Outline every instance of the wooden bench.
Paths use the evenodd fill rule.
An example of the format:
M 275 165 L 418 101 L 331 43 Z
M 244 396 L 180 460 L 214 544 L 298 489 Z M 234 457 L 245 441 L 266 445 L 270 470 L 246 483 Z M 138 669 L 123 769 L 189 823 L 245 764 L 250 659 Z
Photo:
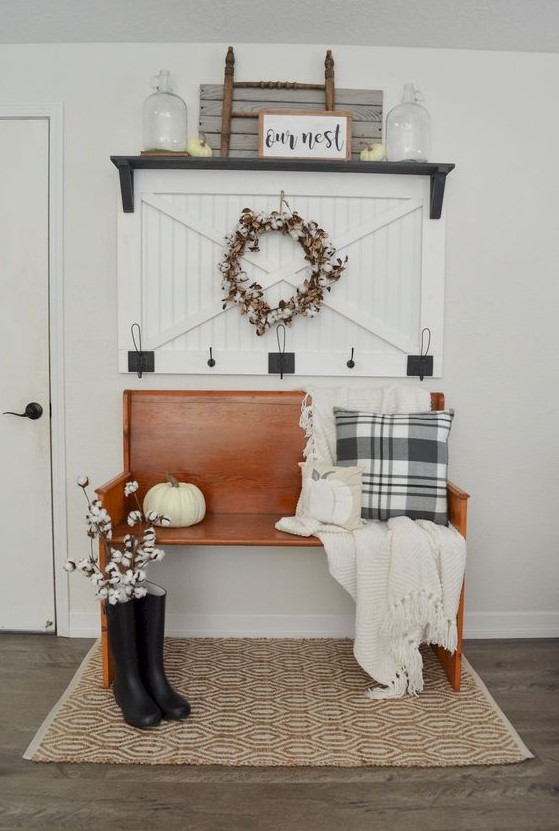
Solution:
M 274 525 L 280 517 L 294 514 L 301 487 L 300 462 L 306 439 L 299 423 L 303 393 L 299 391 L 257 391 L 125 390 L 123 404 L 123 434 L 124 468 L 122 473 L 96 491 L 113 520 L 113 544 L 117 546 L 131 529 L 126 523 L 127 513 L 136 507 L 132 497 L 124 497 L 124 484 L 131 479 L 138 480 L 140 505 L 148 488 L 165 480 L 168 472 L 199 487 L 206 498 L 207 512 L 202 523 L 184 528 L 160 528 L 157 532 L 157 545 L 164 549 L 174 546 L 278 546 L 313 547 L 322 545 L 317 537 L 298 537 L 276 530 Z M 459 690 L 462 642 L 463 590 L 458 615 L 458 649 L 453 655 L 438 647 L 436 651 L 454 689 Z M 467 494 L 448 483 L 449 521 L 466 537 Z M 101 630 L 104 686 L 110 686 L 112 676 L 105 618 L 102 610 Z M 440 393 L 431 393 L 432 409 L 444 409 L 444 396 Z M 100 564 L 106 565 L 104 549 L 100 546 Z

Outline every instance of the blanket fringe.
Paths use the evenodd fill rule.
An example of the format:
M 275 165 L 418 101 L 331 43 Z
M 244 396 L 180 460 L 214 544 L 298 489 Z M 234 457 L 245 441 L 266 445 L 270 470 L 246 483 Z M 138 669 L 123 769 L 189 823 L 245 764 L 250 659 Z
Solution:
M 382 628 L 383 634 L 387 637 L 390 650 L 401 669 L 387 688 L 370 690 L 370 698 L 386 698 L 399 697 L 407 692 L 413 696 L 423 690 L 423 662 L 419 647 L 423 643 L 439 645 L 451 652 L 455 652 L 457 645 L 457 632 L 456 621 L 446 619 L 442 602 L 433 595 L 420 591 L 408 595 L 391 607 L 386 615 Z
M 306 392 L 302 402 L 299 425 L 304 431 L 307 440 L 303 452 L 304 459 L 311 458 L 316 458 L 316 453 L 312 417 L 312 389 Z
M 443 623 L 443 627 L 444 631 L 437 637 L 432 637 L 429 627 L 427 628 L 425 642 L 427 643 L 441 646 L 451 653 L 455 653 L 458 645 L 458 635 L 456 619 L 452 620 L 446 619 Z
M 456 620 L 447 620 L 443 605 L 440 599 L 431 594 L 427 594 L 423 591 L 418 591 L 407 595 L 389 608 L 382 627 L 383 632 L 391 639 L 400 638 L 412 629 L 421 627 L 421 642 L 439 645 L 452 652 L 456 649 L 457 635 Z
M 405 672 L 401 669 L 394 677 L 388 686 L 384 687 L 377 687 L 367 690 L 366 695 L 369 699 L 378 700 L 385 700 L 393 698 L 399 698 L 404 696 L 408 690 L 408 679 Z

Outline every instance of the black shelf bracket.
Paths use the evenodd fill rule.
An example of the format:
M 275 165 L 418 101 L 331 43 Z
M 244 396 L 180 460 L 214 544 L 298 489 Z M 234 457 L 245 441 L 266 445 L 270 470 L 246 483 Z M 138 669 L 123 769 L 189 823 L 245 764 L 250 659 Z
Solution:
M 121 194 L 123 211 L 126 213 L 134 212 L 134 167 L 130 164 L 123 161 L 118 163 L 117 167 L 119 173 Z
M 111 156 L 110 160 L 117 168 L 119 172 L 123 212 L 128 213 L 134 212 L 134 171 L 138 169 L 193 169 L 218 170 L 290 171 L 376 174 L 419 175 L 430 177 L 430 219 L 439 219 L 441 216 L 447 175 L 456 167 L 453 163 L 407 162 L 365 162 L 353 160 L 343 161 L 329 161 L 228 157 L 204 157 L 141 155 L 139 156 Z
M 438 219 L 441 217 L 447 173 L 436 172 L 431 174 L 430 179 L 430 219 Z

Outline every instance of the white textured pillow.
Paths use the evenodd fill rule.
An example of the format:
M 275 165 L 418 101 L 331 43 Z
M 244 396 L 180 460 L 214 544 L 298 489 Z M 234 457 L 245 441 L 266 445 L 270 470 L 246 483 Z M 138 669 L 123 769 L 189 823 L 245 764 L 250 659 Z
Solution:
M 362 472 L 360 467 L 339 467 L 310 460 L 300 464 L 302 475 L 302 489 L 298 507 L 299 515 L 330 525 L 335 525 L 351 531 L 362 525 L 361 512 Z

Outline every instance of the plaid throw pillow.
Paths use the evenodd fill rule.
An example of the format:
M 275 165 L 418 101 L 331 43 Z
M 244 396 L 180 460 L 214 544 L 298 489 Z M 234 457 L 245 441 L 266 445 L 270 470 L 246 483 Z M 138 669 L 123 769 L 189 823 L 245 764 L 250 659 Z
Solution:
M 382 520 L 404 515 L 412 519 L 426 519 L 442 525 L 448 524 L 446 487 L 448 454 L 447 443 L 453 417 L 453 410 L 406 414 L 377 414 L 334 408 L 337 439 L 337 464 L 341 466 L 359 466 L 363 469 L 362 518 Z

